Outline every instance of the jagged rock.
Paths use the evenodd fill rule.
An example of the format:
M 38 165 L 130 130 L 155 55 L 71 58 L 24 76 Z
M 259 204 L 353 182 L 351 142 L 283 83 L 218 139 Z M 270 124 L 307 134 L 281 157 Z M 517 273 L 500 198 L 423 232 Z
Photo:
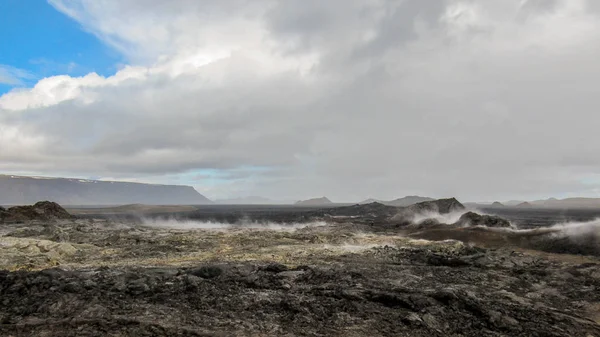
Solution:
M 9 208 L 6 210 L 0 210 L 0 220 L 7 222 L 21 222 L 34 220 L 45 221 L 52 221 L 62 219 L 71 219 L 74 217 L 58 204 L 54 202 L 46 201 L 41 201 L 31 206 L 16 206 Z
M 405 226 L 410 225 L 420 225 L 424 222 L 422 221 L 415 223 L 415 217 L 418 215 L 433 213 L 444 214 L 464 210 L 465 206 L 460 203 L 457 199 L 453 198 L 447 199 L 440 199 L 432 201 L 428 201 L 415 204 L 405 208 L 401 208 L 399 212 L 390 219 L 397 224 Z M 428 222 L 426 225 L 432 225 L 437 223 Z
M 472 212 L 464 213 L 456 223 L 456 225 L 465 226 L 475 226 L 498 227 L 511 227 L 510 222 L 498 216 L 480 215 L 476 213 Z
M 418 213 L 429 212 L 437 212 L 441 214 L 446 214 L 451 212 L 456 211 L 464 210 L 465 208 L 457 199 L 453 198 L 449 198 L 447 199 L 440 199 L 432 201 L 428 201 L 415 204 L 408 207 L 406 211 L 414 214 Z

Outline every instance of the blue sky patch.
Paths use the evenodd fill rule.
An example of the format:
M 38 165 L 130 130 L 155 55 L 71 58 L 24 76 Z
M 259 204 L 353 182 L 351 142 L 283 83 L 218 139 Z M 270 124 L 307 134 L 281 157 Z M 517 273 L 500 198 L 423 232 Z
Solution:
M 0 95 L 16 87 L 32 87 L 39 79 L 55 75 L 61 75 L 82 76 L 91 72 L 95 72 L 105 76 L 114 74 L 119 64 L 124 62 L 124 58 L 116 51 L 109 48 L 92 34 L 84 31 L 79 24 L 55 9 L 44 0 L 1 0 L 0 5 Z

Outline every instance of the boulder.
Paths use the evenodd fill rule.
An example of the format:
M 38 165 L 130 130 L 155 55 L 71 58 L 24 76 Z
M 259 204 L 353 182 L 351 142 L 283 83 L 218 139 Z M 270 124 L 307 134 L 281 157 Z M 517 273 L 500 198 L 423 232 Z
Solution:
M 496 216 L 482 215 L 472 212 L 468 212 L 463 214 L 456 223 L 456 225 L 463 226 L 481 226 L 502 228 L 511 227 L 510 222 L 500 217 Z

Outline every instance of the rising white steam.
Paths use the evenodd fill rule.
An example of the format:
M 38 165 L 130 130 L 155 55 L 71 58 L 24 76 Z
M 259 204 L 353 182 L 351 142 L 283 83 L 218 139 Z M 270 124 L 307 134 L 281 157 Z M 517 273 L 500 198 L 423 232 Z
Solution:
M 557 224 L 549 228 L 559 231 L 558 232 L 571 237 L 600 236 L 600 217 L 590 221 L 584 222 L 571 222 Z
M 427 211 L 413 214 L 410 220 L 412 223 L 419 224 L 427 220 L 435 220 L 440 223 L 445 224 L 454 224 L 459 220 L 461 216 L 467 212 L 465 209 L 460 211 L 456 211 L 448 213 L 441 214 L 436 211 Z
M 268 230 L 291 231 L 308 227 L 312 227 L 327 226 L 325 222 L 319 221 L 304 223 L 290 223 L 282 224 L 271 222 L 261 222 L 246 220 L 241 220 L 233 224 L 211 221 L 175 220 L 177 219 L 143 219 L 142 224 L 149 227 L 188 230 L 200 229 L 207 230 L 229 230 L 236 229 L 259 230 Z
M 600 237 L 600 217 L 593 220 L 582 222 L 568 222 L 560 223 L 547 227 L 522 229 L 514 228 L 489 228 L 491 231 L 508 232 L 519 234 L 540 235 L 551 234 L 554 236 L 560 236 L 576 238 L 593 237 Z

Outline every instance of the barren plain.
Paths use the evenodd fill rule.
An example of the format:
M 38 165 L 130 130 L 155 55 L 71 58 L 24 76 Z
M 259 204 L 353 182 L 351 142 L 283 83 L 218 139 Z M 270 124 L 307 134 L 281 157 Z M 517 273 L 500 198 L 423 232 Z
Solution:
M 130 213 L 80 211 L 77 217 L 12 220 L 5 216 L 0 232 L 0 336 L 445 336 L 600 336 L 600 270 L 594 221 L 576 228 L 593 228 L 573 234 L 561 227 L 520 229 L 492 217 L 478 218 L 446 201 L 434 205 L 436 213 L 428 205 L 404 208 L 373 204 L 321 209 L 279 207 L 187 209 L 169 214 L 160 212 Z

